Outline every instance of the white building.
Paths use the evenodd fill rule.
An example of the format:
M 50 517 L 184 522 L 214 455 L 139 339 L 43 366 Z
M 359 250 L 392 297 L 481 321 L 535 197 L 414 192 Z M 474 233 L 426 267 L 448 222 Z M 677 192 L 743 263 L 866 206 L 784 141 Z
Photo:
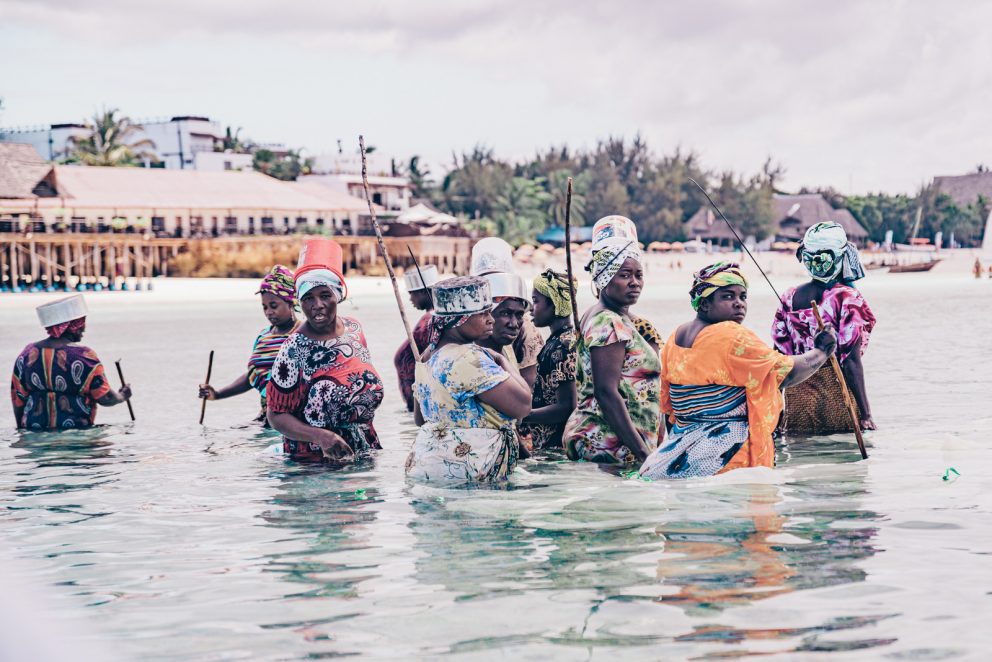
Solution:
M 155 144 L 152 150 L 160 159 L 166 169 L 189 169 L 213 171 L 251 169 L 252 156 L 248 154 L 218 153 L 214 151 L 222 147 L 225 134 L 220 124 L 206 117 L 192 116 L 177 116 L 167 120 L 137 121 L 143 129 L 131 137 L 132 142 L 148 138 Z M 71 151 L 72 138 L 86 138 L 90 132 L 84 124 L 57 124 L 46 127 L 0 129 L 0 141 L 31 144 L 47 160 L 52 161 L 66 158 Z
M 400 212 L 405 210 L 410 206 L 411 190 L 409 182 L 406 178 L 383 175 L 369 175 L 368 179 L 370 195 L 374 203 L 381 206 L 389 212 Z M 361 174 L 343 174 L 311 175 L 300 177 L 297 181 L 321 185 L 329 190 L 350 195 L 356 198 L 365 199 L 365 194 Z

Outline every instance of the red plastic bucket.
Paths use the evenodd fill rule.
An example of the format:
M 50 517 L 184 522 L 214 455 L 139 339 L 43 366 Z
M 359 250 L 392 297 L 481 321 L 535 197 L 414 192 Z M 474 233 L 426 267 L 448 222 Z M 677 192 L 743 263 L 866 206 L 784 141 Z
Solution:
M 300 252 L 295 277 L 299 277 L 302 274 L 315 269 L 328 268 L 340 275 L 343 270 L 343 255 L 341 246 L 336 242 L 327 238 L 315 238 L 307 240 Z
M 347 285 L 343 275 L 343 254 L 341 246 L 336 242 L 327 238 L 315 238 L 307 240 L 300 252 L 296 271 L 294 275 L 295 279 L 308 272 L 319 269 L 329 269 L 340 277 L 345 289 L 345 298 L 347 298 Z

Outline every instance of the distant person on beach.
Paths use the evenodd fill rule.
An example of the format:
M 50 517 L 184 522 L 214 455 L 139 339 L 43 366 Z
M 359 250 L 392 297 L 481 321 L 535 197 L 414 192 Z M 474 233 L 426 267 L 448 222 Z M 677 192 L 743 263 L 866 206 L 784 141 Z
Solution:
M 332 464 L 350 463 L 355 457 L 382 447 L 372 421 L 383 398 L 383 384 L 372 362 L 363 328 L 356 319 L 339 315 L 339 305 L 347 296 L 346 282 L 341 272 L 340 247 L 330 239 L 322 238 L 308 241 L 295 277 L 296 294 L 306 320 L 282 345 L 271 369 L 267 393 L 267 412 L 270 425 L 284 435 L 284 451 L 291 459 L 303 461 L 327 461 Z M 337 264 L 321 263 L 320 253 L 337 255 Z
M 415 309 L 425 311 L 415 326 L 412 333 L 420 353 L 424 352 L 429 344 L 431 315 L 433 304 L 431 289 L 439 280 L 437 268 L 433 265 L 410 269 L 403 275 L 410 300 Z M 414 403 L 412 387 L 415 380 L 415 361 L 409 339 L 405 339 L 394 356 L 394 363 L 397 373 L 401 394 L 408 411 L 413 411 Z
M 495 237 L 487 237 L 476 243 L 472 248 L 470 274 L 474 276 L 486 276 L 499 273 L 515 275 L 512 247 L 505 240 Z M 537 357 L 544 343 L 542 338 L 528 315 L 524 313 L 519 331 L 510 343 L 517 367 L 528 384 L 533 388 L 537 373 Z M 499 308 L 493 312 L 496 326 L 493 336 L 500 338 L 505 317 L 512 315 L 508 308 L 516 308 L 515 304 Z M 512 316 L 517 317 L 519 311 L 514 310 Z M 529 298 L 525 298 L 525 304 L 529 303 Z
M 980 279 L 983 274 L 983 267 L 979 258 L 976 258 L 973 268 L 973 273 L 976 279 Z
M 817 303 L 824 321 L 836 329 L 838 340 L 838 356 L 845 378 L 860 412 L 861 427 L 865 430 L 875 430 L 866 389 L 862 356 L 867 347 L 876 319 L 863 295 L 852 284 L 865 276 L 856 247 L 850 243 L 844 230 L 838 223 L 817 223 L 808 229 L 796 255 L 812 278 L 809 282 L 786 291 L 772 325 L 772 336 L 776 350 L 791 355 L 797 355 L 812 349 L 818 328 L 812 309 L 812 301 Z M 817 434 L 851 431 L 852 425 L 834 374 L 829 366 L 824 366 L 821 373 L 798 389 L 787 392 L 784 425 L 786 432 Z
M 592 259 L 586 268 L 591 274 L 594 293 L 599 300 L 582 316 L 577 356 L 578 370 L 578 405 L 567 421 L 563 435 L 563 443 L 569 459 L 637 467 L 656 446 L 663 431 L 659 410 L 660 361 L 658 351 L 638 328 L 638 320 L 629 310 L 639 300 L 644 284 L 642 255 L 638 245 L 636 228 L 630 219 L 620 216 L 608 216 L 597 221 L 593 230 Z
M 478 344 L 492 333 L 494 324 L 491 312 L 493 303 L 488 281 L 477 277 L 458 277 L 440 282 L 434 287 L 435 307 L 433 314 L 431 342 L 423 361 L 416 364 L 415 403 L 415 420 L 420 428 L 406 463 L 406 473 L 410 478 L 426 482 L 447 484 L 492 482 L 505 479 L 517 463 L 519 448 L 515 423 L 531 411 L 530 387 L 510 365 L 509 359 L 502 353 L 485 349 Z
M 810 377 L 826 362 L 836 345 L 836 338 L 830 329 L 814 335 L 812 349 L 795 358 L 773 350 L 742 324 L 747 312 L 747 282 L 736 263 L 719 262 L 697 271 L 689 295 L 696 318 L 678 327 L 665 344 L 662 353 L 661 384 L 661 408 L 673 425 L 668 436 L 638 469 L 641 477 L 653 479 L 702 477 L 746 467 L 772 467 L 774 462 L 773 432 L 783 407 L 780 388 L 798 383 Z
M 230 384 L 218 390 L 208 384 L 200 384 L 198 397 L 210 400 L 219 400 L 242 394 L 254 388 L 260 395 L 261 411 L 256 420 L 266 421 L 266 394 L 271 368 L 282 345 L 299 324 L 295 315 L 298 308 L 295 296 L 295 288 L 292 270 L 282 265 L 275 265 L 263 279 L 256 294 L 260 294 L 263 313 L 269 322 L 269 326 L 261 330 L 254 342 L 246 371 Z
M 562 449 L 562 436 L 566 420 L 577 405 L 576 378 L 576 357 L 575 334 L 572 323 L 572 293 L 575 288 L 574 280 L 570 283 L 567 275 L 549 269 L 535 278 L 532 296 L 534 326 L 550 328 L 550 335 L 538 356 L 537 375 L 532 398 L 532 410 L 520 427 L 520 435 L 529 436 L 534 449 Z
M 104 366 L 91 348 L 79 344 L 85 332 L 87 309 L 83 296 L 79 294 L 37 307 L 37 314 L 49 337 L 27 345 L 16 359 L 11 382 L 12 402 L 17 428 L 35 431 L 89 428 L 93 425 L 98 405 L 114 406 L 131 397 L 131 387 L 125 384 L 118 392 L 109 385 Z

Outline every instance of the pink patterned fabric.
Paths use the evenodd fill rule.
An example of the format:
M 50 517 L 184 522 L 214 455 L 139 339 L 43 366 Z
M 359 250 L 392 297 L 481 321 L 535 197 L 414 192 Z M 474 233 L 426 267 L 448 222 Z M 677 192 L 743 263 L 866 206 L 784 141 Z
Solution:
M 832 324 L 838 333 L 838 358 L 843 363 L 856 348 L 863 354 L 868 344 L 870 335 L 876 321 L 875 317 L 863 296 L 856 289 L 838 284 L 824 292 L 823 299 L 819 306 L 824 322 Z M 772 337 L 776 350 L 789 355 L 799 355 L 814 348 L 813 339 L 817 332 L 818 326 L 811 308 L 796 310 L 792 308 L 793 296 L 797 288 L 793 287 L 783 295 L 783 305 L 776 312 L 772 328 Z

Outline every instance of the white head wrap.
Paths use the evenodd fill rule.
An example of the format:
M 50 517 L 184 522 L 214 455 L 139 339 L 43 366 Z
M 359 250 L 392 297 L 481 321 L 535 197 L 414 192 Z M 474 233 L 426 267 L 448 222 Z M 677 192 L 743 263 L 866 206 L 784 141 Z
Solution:
M 338 304 L 346 299 L 346 288 L 343 279 L 337 274 L 329 269 L 316 269 L 301 274 L 296 280 L 296 285 L 297 299 L 300 300 L 310 291 L 316 287 L 323 286 L 327 286 L 335 293 Z

